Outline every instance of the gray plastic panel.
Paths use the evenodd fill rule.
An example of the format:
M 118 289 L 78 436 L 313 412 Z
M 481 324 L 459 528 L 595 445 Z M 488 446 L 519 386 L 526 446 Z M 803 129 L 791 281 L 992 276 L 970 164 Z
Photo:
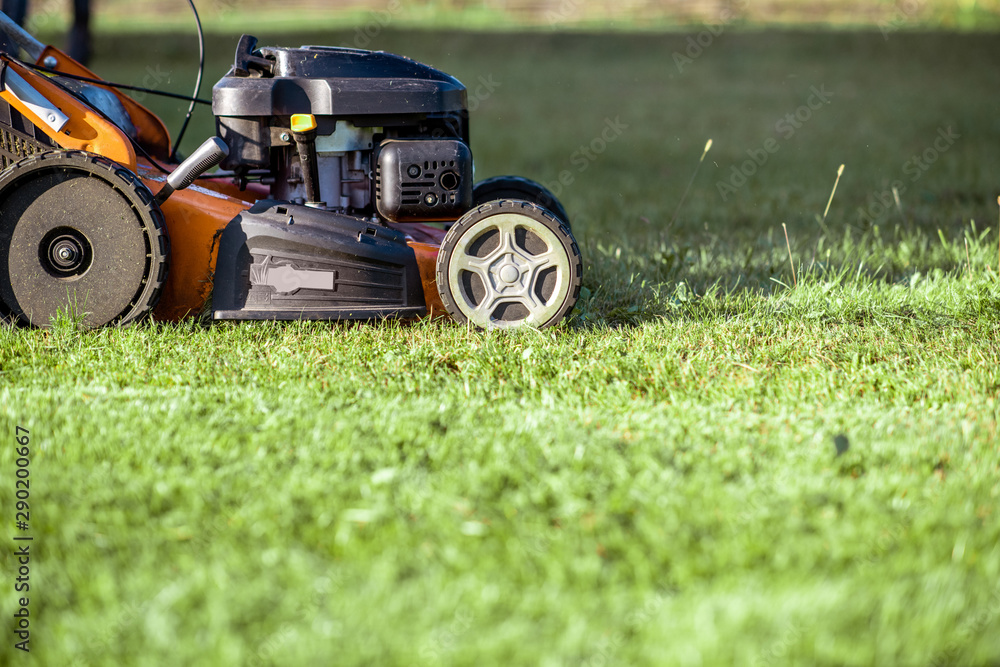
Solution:
M 215 276 L 213 307 L 214 319 L 376 319 L 388 317 L 414 317 L 426 314 L 422 286 L 414 254 L 403 233 L 362 219 L 282 202 L 264 201 L 233 219 L 222 234 Z

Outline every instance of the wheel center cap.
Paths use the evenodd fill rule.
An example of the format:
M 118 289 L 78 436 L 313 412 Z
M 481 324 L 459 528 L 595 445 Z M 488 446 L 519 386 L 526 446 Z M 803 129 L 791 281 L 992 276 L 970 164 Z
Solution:
M 58 258 L 69 263 L 76 259 L 78 253 L 77 253 L 75 248 L 68 246 L 63 246 L 58 249 L 57 254 Z
M 83 255 L 83 250 L 78 240 L 73 238 L 65 237 L 60 237 L 53 243 L 51 251 L 53 263 L 58 270 L 73 270 L 81 260 Z
M 61 227 L 51 231 L 43 238 L 39 248 L 39 259 L 42 266 L 49 274 L 57 278 L 72 279 L 86 273 L 90 266 L 92 259 L 92 249 L 86 238 L 80 231 L 66 227 Z
M 500 268 L 499 276 L 501 280 L 508 284 L 512 284 L 517 281 L 520 276 L 520 272 L 514 265 L 509 264 Z

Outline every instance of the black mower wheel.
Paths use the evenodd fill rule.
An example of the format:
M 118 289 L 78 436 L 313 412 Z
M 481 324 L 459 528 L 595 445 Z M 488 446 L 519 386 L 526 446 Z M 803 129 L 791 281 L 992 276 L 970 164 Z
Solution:
M 556 216 L 564 224 L 571 229 L 570 219 L 564 207 L 552 192 L 542 185 L 529 179 L 516 176 L 497 176 L 475 183 L 473 190 L 473 206 L 476 207 L 495 200 L 506 199 L 528 201 L 548 210 Z
M 448 230 L 439 252 L 436 268 L 438 291 L 449 314 L 459 323 L 470 323 L 482 329 L 509 328 L 524 326 L 546 327 L 557 324 L 570 312 L 579 297 L 582 275 L 581 256 L 570 229 L 549 211 L 531 202 L 516 200 L 499 200 L 486 203 L 468 212 Z
M 77 314 L 85 326 L 124 325 L 143 316 L 154 307 L 166 278 L 168 245 L 163 215 L 148 188 L 128 169 L 98 155 L 77 151 L 51 151 L 23 159 L 0 174 L 0 314 L 25 326 L 46 327 L 59 310 Z

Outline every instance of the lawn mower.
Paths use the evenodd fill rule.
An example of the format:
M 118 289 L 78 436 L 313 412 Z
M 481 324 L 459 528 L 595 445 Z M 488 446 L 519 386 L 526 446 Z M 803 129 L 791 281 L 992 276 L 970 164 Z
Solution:
M 407 58 L 383 52 L 320 46 L 258 48 L 256 38 L 245 34 L 238 42 L 233 68 L 214 86 L 211 103 L 218 132 L 184 160 L 178 159 L 164 123 L 143 106 L 59 50 L 42 44 L 0 13 L 0 29 L 20 52 L 0 54 L 0 317 L 19 324 L 45 327 L 59 311 L 75 313 L 86 327 L 127 324 L 150 314 L 160 321 L 207 313 L 216 320 L 364 320 L 445 315 L 483 329 L 555 325 L 566 317 L 579 297 L 582 261 L 564 208 L 545 187 L 524 178 L 504 176 L 474 183 L 466 88 L 455 78 Z

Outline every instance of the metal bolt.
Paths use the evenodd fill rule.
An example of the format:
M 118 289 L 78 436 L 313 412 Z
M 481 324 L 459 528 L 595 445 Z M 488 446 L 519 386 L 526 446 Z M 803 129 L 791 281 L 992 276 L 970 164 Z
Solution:
M 57 67 L 58 63 L 57 59 L 53 56 L 50 55 L 44 58 L 42 65 L 51 69 Z
M 53 114 L 49 114 L 47 118 L 49 123 L 55 123 L 57 119 L 55 115 Z
M 289 133 L 283 131 L 280 135 L 280 139 L 285 142 L 290 141 L 291 138 Z

